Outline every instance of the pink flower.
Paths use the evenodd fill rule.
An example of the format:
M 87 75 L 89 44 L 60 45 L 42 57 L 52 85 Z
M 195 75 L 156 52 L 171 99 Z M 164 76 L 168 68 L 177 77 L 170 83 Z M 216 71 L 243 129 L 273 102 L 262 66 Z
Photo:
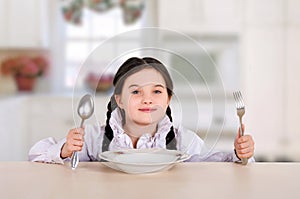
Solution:
M 32 60 L 39 68 L 39 72 L 40 74 L 38 75 L 43 75 L 45 71 L 46 71 L 49 64 L 47 59 L 46 59 L 42 56 L 36 56 L 38 57 L 34 57 Z
M 33 77 L 38 75 L 39 74 L 39 70 L 38 66 L 29 58 L 25 57 L 19 60 L 19 67 L 18 74 L 16 75 L 26 76 L 30 77 L 29 76 Z
M 48 66 L 48 62 L 44 57 L 40 56 L 33 58 L 32 58 L 25 56 L 21 56 L 19 57 L 9 58 L 3 61 L 2 63 L 1 70 L 2 74 L 7 75 L 19 76 L 28 77 L 35 77 L 43 75 L 43 73 L 47 70 Z

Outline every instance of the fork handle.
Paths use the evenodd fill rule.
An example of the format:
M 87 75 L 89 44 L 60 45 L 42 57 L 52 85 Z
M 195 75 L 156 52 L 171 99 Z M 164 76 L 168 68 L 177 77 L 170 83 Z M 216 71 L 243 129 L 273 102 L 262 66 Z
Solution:
M 244 132 L 242 128 L 242 119 L 240 116 L 240 128 L 239 126 L 240 130 L 240 135 L 243 136 L 244 136 Z M 248 160 L 249 159 L 245 158 L 240 159 L 242 160 L 242 165 L 247 165 L 248 161 Z
M 240 135 L 243 136 L 244 136 L 244 132 L 242 128 L 242 119 L 243 118 L 239 117 L 240 123 L 239 129 L 240 131 Z

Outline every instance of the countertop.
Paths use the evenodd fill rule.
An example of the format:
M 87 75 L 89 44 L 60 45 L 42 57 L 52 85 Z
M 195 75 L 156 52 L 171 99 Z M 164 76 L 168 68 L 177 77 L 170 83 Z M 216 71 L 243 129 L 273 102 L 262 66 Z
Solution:
M 236 198 L 240 199 L 253 198 L 270 198 L 274 199 L 279 198 L 300 198 L 300 163 L 251 163 L 245 166 L 235 163 L 181 163 L 167 171 L 157 173 L 133 175 L 124 173 L 110 169 L 100 162 L 81 162 L 76 170 L 72 170 L 68 164 L 61 165 L 26 162 L 0 162 L 0 195 L 4 198 L 81 198 L 178 198 Z

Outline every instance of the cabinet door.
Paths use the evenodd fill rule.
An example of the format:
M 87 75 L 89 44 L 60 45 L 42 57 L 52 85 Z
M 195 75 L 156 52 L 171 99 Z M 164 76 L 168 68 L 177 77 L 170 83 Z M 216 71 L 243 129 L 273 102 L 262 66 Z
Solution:
M 160 0 L 158 5 L 159 7 L 159 26 L 164 28 L 168 28 L 183 32 L 189 34 L 235 34 L 240 31 L 241 19 L 241 2 L 237 0 L 185 0 L 187 1 L 175 0 L 171 1 L 165 0 Z
M 287 3 L 287 8 L 288 10 L 286 11 L 288 24 L 294 26 L 299 26 L 300 24 L 300 14 L 299 10 L 300 8 L 300 1 L 298 0 L 288 0 Z
M 1 14 L 1 32 L 0 47 L 19 48 L 36 48 L 47 47 L 47 40 L 46 36 L 47 30 L 47 13 L 46 0 L 28 0 L 24 1 L 14 0 L 8 1 L 0 0 Z
M 285 10 L 283 9 L 286 5 L 284 0 L 246 0 L 245 2 L 244 0 L 245 14 L 245 21 L 248 26 L 250 25 L 255 26 L 268 26 L 281 25 L 284 21 L 284 15 Z
M 285 120 L 287 124 L 287 128 L 283 137 L 290 140 L 283 140 L 285 141 L 289 141 L 288 145 L 292 143 L 299 155 L 300 132 L 299 127 L 298 121 L 299 123 L 300 107 L 300 91 L 299 87 L 300 83 L 299 75 L 300 71 L 300 59 L 299 55 L 300 49 L 300 28 L 295 26 L 290 26 L 287 31 L 287 55 L 286 59 L 287 63 L 286 74 L 286 87 L 285 92 L 286 96 L 286 100 L 284 105 L 286 109 L 285 114 Z M 300 155 L 297 157 L 300 158 Z
M 27 143 L 26 128 L 26 124 L 24 120 L 26 109 L 23 105 L 22 100 L 18 98 L 7 98 L 5 99 L 0 99 L 0 135 L 1 139 L 0 150 L 0 161 L 18 161 L 22 160 L 23 161 L 27 160 L 27 156 L 28 152 L 25 147 Z
M 40 96 L 42 97 L 36 97 L 30 98 L 27 103 L 30 108 L 28 111 L 29 121 L 28 119 L 27 134 L 29 142 L 28 149 L 35 143 L 40 140 L 49 137 L 54 137 L 57 141 L 65 137 L 70 129 L 75 127 L 73 116 L 72 103 L 72 98 L 54 97 L 46 97 Z
M 7 27 L 8 29 L 7 22 L 7 8 L 6 10 L 7 6 L 7 1 L 3 0 L 0 0 L 0 47 L 5 45 L 4 44 L 7 42 Z
M 266 27 L 264 28 L 247 28 L 247 31 L 243 35 L 243 64 L 244 68 L 243 72 L 242 83 L 244 85 L 245 101 L 247 109 L 244 121 L 247 126 L 247 131 L 251 133 L 256 140 L 257 154 L 265 154 L 274 155 L 276 149 L 283 132 L 286 130 L 283 129 L 284 113 L 284 78 L 282 74 L 284 74 L 284 58 L 283 58 L 285 42 L 284 37 L 284 32 L 281 27 Z M 272 142 L 265 142 L 266 138 L 272 138 Z
M 38 96 L 29 98 L 27 107 L 31 107 L 28 110 L 28 118 L 27 134 L 29 142 L 28 143 L 28 151 L 33 144 L 42 139 L 49 137 L 54 137 L 57 141 L 65 137 L 70 129 L 80 126 L 81 119 L 77 113 L 77 105 L 80 98 L 62 97 L 52 97 Z M 106 115 L 106 108 L 108 101 L 108 97 L 95 98 L 95 108 L 94 113 L 91 118 L 87 119 L 84 123 L 84 125 L 89 124 L 95 124 L 96 122 L 100 122 L 100 124 L 104 124 Z

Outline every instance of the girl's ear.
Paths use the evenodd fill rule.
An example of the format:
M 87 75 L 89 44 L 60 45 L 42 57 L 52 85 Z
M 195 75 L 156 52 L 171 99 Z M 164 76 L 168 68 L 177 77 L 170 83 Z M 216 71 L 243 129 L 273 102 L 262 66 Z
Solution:
M 118 107 L 121 107 L 119 108 L 123 109 L 123 103 L 121 101 L 121 96 L 119 95 L 114 95 L 116 103 L 117 103 Z

